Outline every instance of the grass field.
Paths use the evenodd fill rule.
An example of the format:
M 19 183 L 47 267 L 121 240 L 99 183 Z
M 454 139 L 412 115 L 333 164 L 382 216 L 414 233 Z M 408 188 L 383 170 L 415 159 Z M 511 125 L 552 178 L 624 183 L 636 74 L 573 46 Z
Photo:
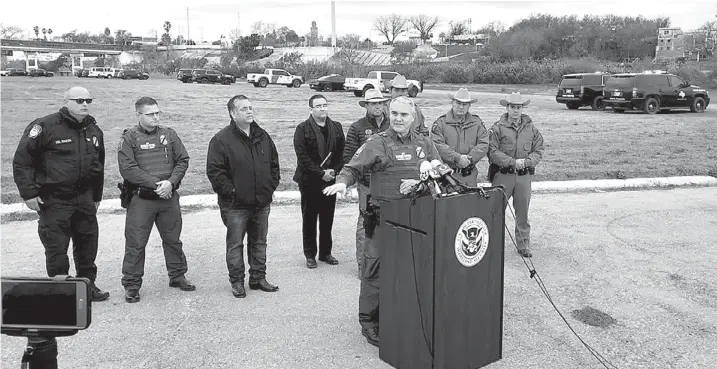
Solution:
M 247 94 L 253 101 L 256 119 L 273 137 L 280 152 L 281 176 L 280 190 L 297 189 L 292 179 L 296 163 L 292 141 L 295 127 L 309 115 L 307 99 L 315 92 L 305 85 L 297 90 L 275 85 L 261 90 L 243 82 L 227 86 L 215 85 L 184 84 L 172 79 L 139 81 L 80 79 L 73 77 L 38 78 L 20 77 L 4 77 L 1 81 L 2 191 L 2 203 L 10 203 L 20 201 L 12 176 L 12 158 L 23 129 L 35 118 L 57 111 L 62 105 L 62 91 L 70 86 L 79 85 L 88 88 L 95 100 L 90 110 L 105 133 L 107 153 L 105 180 L 105 198 L 118 197 L 116 185 L 121 179 L 117 167 L 115 148 L 123 130 L 137 123 L 132 103 L 140 96 L 151 96 L 157 99 L 163 112 L 162 123 L 174 127 L 190 152 L 190 165 L 180 191 L 184 194 L 211 193 L 211 187 L 205 175 L 206 148 L 210 138 L 229 121 L 225 104 L 234 94 Z M 513 88 L 534 94 L 528 97 L 533 101 L 524 112 L 533 118 L 545 138 L 546 146 L 545 156 L 536 173 L 536 180 L 560 180 L 647 177 L 685 175 L 717 175 L 717 108 L 710 106 L 705 113 L 671 112 L 651 116 L 635 113 L 620 115 L 608 111 L 596 112 L 585 108 L 571 112 L 563 105 L 557 104 L 550 92 L 555 86 L 488 86 L 470 86 L 480 100 L 470 110 L 481 117 L 489 128 L 504 110 L 498 103 L 504 92 Z M 431 123 L 451 107 L 445 90 L 457 90 L 458 86 L 428 84 L 415 100 Z M 363 115 L 365 110 L 356 103 L 360 100 L 347 92 L 328 93 L 330 116 L 343 124 L 345 132 L 351 123 Z M 483 173 L 485 160 L 478 168 Z

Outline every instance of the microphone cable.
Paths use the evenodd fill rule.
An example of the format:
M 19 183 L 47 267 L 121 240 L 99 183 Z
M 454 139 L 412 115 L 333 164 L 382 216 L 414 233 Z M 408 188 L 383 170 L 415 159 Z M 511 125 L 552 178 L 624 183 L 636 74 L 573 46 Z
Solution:
M 606 359 L 596 350 L 589 345 L 574 329 L 556 305 L 546 287 L 545 284 L 537 271 L 533 263 L 531 258 L 527 258 L 518 253 L 530 274 L 530 278 L 535 280 L 541 291 L 557 313 L 570 330 L 577 338 L 580 342 L 597 360 L 605 369 L 617 369 L 618 367 Z M 502 187 L 494 187 L 503 193 L 504 199 L 504 207 L 508 208 L 515 221 L 515 214 L 510 206 L 509 200 L 510 198 Z M 503 221 L 506 232 L 509 236 L 516 250 L 518 250 L 517 244 L 513 236 L 504 221 Z

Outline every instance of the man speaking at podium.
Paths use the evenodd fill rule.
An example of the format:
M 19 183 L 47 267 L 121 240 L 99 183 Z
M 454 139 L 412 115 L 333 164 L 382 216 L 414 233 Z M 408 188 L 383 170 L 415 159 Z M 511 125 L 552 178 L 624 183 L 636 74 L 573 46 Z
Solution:
M 385 131 L 371 137 L 361 146 L 339 174 L 335 184 L 324 189 L 323 194 L 331 196 L 339 192 L 345 194 L 346 188 L 354 184 L 367 173 L 371 173 L 370 190 L 364 223 L 366 234 L 365 252 L 366 258 L 364 262 L 359 301 L 359 322 L 362 328 L 362 333 L 370 344 L 379 346 L 379 247 L 375 229 L 379 224 L 379 200 L 392 200 L 406 197 L 412 193 L 420 183 L 418 179 L 421 173 L 432 169 L 430 161 L 441 159 L 430 138 L 419 134 L 410 129 L 415 118 L 415 105 L 408 97 L 398 97 L 391 101 L 389 111 L 390 127 Z

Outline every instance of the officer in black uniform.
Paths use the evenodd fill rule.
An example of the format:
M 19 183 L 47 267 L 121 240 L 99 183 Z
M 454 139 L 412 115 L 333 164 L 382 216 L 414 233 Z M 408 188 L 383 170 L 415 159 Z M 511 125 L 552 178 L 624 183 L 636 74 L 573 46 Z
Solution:
M 182 223 L 181 210 L 177 190 L 188 168 L 189 156 L 181 140 L 173 129 L 158 125 L 161 112 L 156 101 L 150 97 L 142 97 L 136 101 L 135 106 L 139 124 L 124 131 L 118 147 L 118 162 L 120 173 L 125 180 L 124 191 L 130 192 L 132 196 L 128 206 L 125 227 L 125 254 L 122 269 L 122 284 L 125 289 L 125 300 L 130 303 L 138 302 L 140 298 L 139 292 L 144 272 L 145 250 L 152 228 L 155 224 L 162 240 L 170 287 L 177 287 L 184 291 L 193 291 L 196 287 L 186 279 L 187 265 L 180 238 Z
M 101 291 L 94 283 L 97 275 L 96 259 L 98 248 L 98 226 L 96 213 L 103 195 L 105 150 L 102 130 L 97 126 L 96 121 L 89 113 L 89 107 L 93 100 L 87 89 L 77 86 L 66 90 L 64 97 L 65 106 L 57 112 L 35 120 L 27 126 L 16 150 L 13 161 L 13 176 L 20 195 L 28 207 L 39 213 L 38 233 L 45 250 L 47 275 L 51 277 L 58 275 L 69 275 L 69 259 L 67 253 L 71 238 L 73 245 L 73 255 L 77 276 L 88 278 L 91 282 L 91 297 L 94 302 L 109 299 L 109 293 Z
M 378 245 L 375 233 L 378 225 L 379 201 L 404 198 L 416 190 L 421 172 L 431 168 L 430 161 L 435 160 L 440 161 L 440 156 L 430 138 L 422 135 L 412 128 L 416 110 L 413 102 L 407 97 L 402 96 L 391 101 L 390 108 L 390 128 L 368 139 L 357 151 L 338 176 L 335 184 L 324 189 L 324 194 L 330 196 L 340 192 L 345 193 L 347 187 L 357 182 L 367 173 L 371 172 L 370 187 L 371 198 L 367 208 L 367 217 L 364 222 L 366 237 L 364 248 L 364 262 L 359 301 L 359 321 L 362 327 L 362 333 L 370 344 L 378 346 L 379 340 L 379 248 L 386 245 Z

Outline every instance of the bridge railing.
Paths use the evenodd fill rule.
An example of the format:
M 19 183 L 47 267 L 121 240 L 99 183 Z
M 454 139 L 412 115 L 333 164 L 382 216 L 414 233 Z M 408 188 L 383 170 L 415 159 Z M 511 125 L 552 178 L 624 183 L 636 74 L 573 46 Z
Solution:
M 48 48 L 59 49 L 75 49 L 117 51 L 137 51 L 141 50 L 141 45 L 128 45 L 106 44 L 84 43 L 37 40 L 20 40 L 0 39 L 0 46 L 7 47 L 11 46 L 18 47 Z

